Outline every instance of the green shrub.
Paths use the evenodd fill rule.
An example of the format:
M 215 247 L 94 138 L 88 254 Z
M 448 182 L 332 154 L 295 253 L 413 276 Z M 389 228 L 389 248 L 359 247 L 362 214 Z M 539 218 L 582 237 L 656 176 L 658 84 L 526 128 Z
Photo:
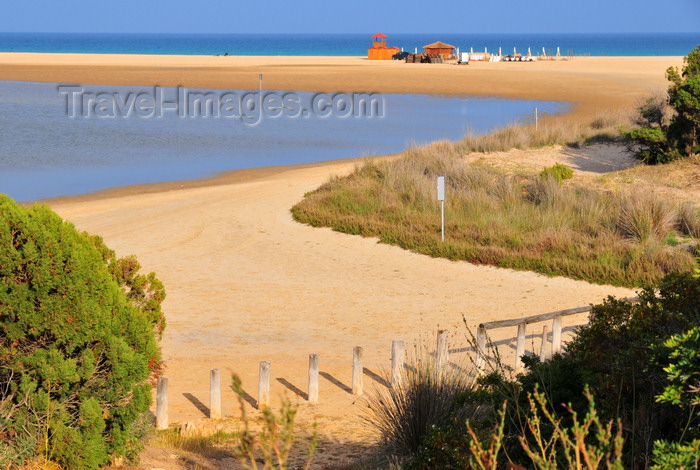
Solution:
M 651 467 L 651 470 L 695 470 L 699 468 L 700 464 L 700 439 L 696 439 L 687 444 L 673 443 L 669 443 L 665 441 L 656 441 L 654 447 L 654 463 Z
M 653 453 L 653 442 L 660 439 L 677 440 L 697 437 L 698 417 L 671 403 L 661 403 L 655 398 L 673 383 L 664 367 L 668 368 L 669 358 L 668 348 L 663 348 L 664 341 L 700 323 L 700 280 L 687 273 L 667 276 L 658 286 L 658 291 L 649 287 L 641 291 L 639 304 L 611 298 L 593 308 L 593 318 L 588 325 L 579 328 L 564 354 L 555 356 L 552 361 L 544 363 L 534 360 L 525 361 L 530 371 L 517 380 L 523 391 L 530 392 L 538 387 L 546 392 L 555 414 L 561 412 L 556 405 L 560 403 L 572 403 L 574 411 L 583 414 L 586 409 L 581 399 L 586 383 L 595 398 L 599 415 L 603 421 L 619 419 L 624 433 L 627 465 L 650 461 Z M 511 405 L 511 414 L 521 414 L 525 404 L 520 395 Z M 506 433 L 522 433 L 520 427 L 516 423 Z M 494 400 L 502 399 L 500 394 Z
M 610 298 L 602 304 L 594 307 L 591 324 L 579 328 L 565 351 L 544 364 L 534 357 L 523 356 L 528 371 L 512 380 L 501 368 L 481 378 L 470 391 L 459 396 L 466 398 L 472 413 L 468 422 L 458 415 L 447 413 L 448 419 L 431 427 L 407 467 L 413 469 L 497 468 L 508 462 L 527 468 L 576 468 L 597 469 L 648 468 L 653 459 L 656 469 L 697 468 L 700 425 L 698 386 L 698 353 L 700 313 L 700 277 L 687 273 L 667 276 L 656 287 L 641 290 L 638 303 Z
M 669 403 L 677 406 L 687 413 L 686 427 L 676 443 L 665 440 L 655 441 L 654 460 L 655 464 L 652 468 L 656 470 L 669 469 L 690 469 L 697 468 L 700 461 L 700 432 L 698 428 L 700 424 L 700 327 L 697 326 L 683 334 L 677 334 L 665 341 L 660 349 L 663 364 L 668 364 L 663 370 L 667 373 L 668 382 L 662 393 L 656 397 L 657 402 Z
M 137 274 L 139 266 L 134 258 L 117 259 L 100 238 L 81 233 L 44 206 L 21 208 L 5 196 L 0 195 L 0 414 L 0 456 L 16 466 L 37 454 L 71 469 L 93 469 L 105 464 L 112 458 L 138 450 L 135 437 L 130 433 L 131 425 L 151 404 L 151 390 L 146 381 L 158 365 L 160 357 L 157 339 L 164 326 L 160 305 L 164 297 L 163 287 L 153 274 L 146 276 Z
M 682 334 L 676 334 L 665 341 L 661 350 L 663 355 L 665 352 L 664 362 L 669 364 L 663 369 L 667 373 L 668 383 L 663 392 L 657 397 L 657 401 L 671 403 L 675 405 L 695 407 L 700 404 L 700 327 L 697 326 Z M 700 417 L 700 408 L 695 412 L 696 418 Z
M 560 163 L 556 163 L 556 164 L 550 167 L 545 167 L 540 174 L 541 177 L 546 178 L 550 177 L 559 182 L 573 178 L 574 173 L 572 168 Z
M 667 102 L 674 112 L 667 117 L 664 101 L 650 97 L 638 110 L 639 116 L 636 121 L 640 127 L 623 131 L 622 136 L 626 141 L 629 149 L 634 152 L 637 158 L 648 164 L 663 164 L 678 158 L 696 155 L 700 152 L 700 44 L 684 58 L 684 67 L 680 73 L 675 67 L 667 68 L 666 77 L 671 83 L 667 95 Z

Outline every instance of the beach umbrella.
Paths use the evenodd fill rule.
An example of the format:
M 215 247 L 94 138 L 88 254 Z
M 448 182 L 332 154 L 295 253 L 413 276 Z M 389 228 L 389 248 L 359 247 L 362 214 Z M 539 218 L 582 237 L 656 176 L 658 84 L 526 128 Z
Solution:
M 514 46 L 513 50 L 513 54 L 514 56 L 517 55 L 516 47 Z
M 558 45 L 557 48 L 556 56 L 558 57 L 562 56 L 560 54 L 560 49 Z
M 545 57 L 547 56 L 546 53 L 544 45 L 542 48 L 542 56 Z
M 502 56 L 502 51 L 501 47 L 499 47 L 498 52 L 499 57 L 501 54 Z
M 487 47 L 485 47 L 484 51 L 485 55 L 487 52 L 488 54 Z
M 473 47 L 470 47 L 470 54 L 473 54 Z
M 530 57 L 532 56 L 531 51 L 529 46 L 528 49 L 527 56 Z

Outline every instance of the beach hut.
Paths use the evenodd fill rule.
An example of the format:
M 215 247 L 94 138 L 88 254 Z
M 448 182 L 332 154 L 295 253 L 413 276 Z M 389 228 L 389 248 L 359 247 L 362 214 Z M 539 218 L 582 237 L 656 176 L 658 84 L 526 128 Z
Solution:
M 424 46 L 424 50 L 426 54 L 438 54 L 443 56 L 443 58 L 449 58 L 453 57 L 454 53 L 455 46 L 453 46 L 439 41 L 434 43 Z
M 396 47 L 387 47 L 387 36 L 381 33 L 376 33 L 372 38 L 372 46 L 368 50 L 368 60 L 391 60 L 394 54 L 400 52 L 400 49 Z

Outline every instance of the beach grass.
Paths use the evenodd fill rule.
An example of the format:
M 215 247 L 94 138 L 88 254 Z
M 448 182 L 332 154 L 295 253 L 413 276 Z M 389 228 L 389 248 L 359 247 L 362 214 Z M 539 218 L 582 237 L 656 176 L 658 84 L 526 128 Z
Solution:
M 504 128 L 488 136 L 467 138 L 456 143 L 440 142 L 409 149 L 400 158 L 388 160 L 368 160 L 347 177 L 331 179 L 291 209 L 295 220 L 315 226 L 330 227 L 340 232 L 378 238 L 382 242 L 431 256 L 580 279 L 595 283 L 630 287 L 652 284 L 666 274 L 690 270 L 696 265 L 693 252 L 698 250 L 697 227 L 697 206 L 679 206 L 661 197 L 637 191 L 611 190 L 574 179 L 562 182 L 541 172 L 512 174 L 486 165 L 466 163 L 461 156 L 470 152 L 486 152 L 560 144 L 579 145 L 617 139 L 620 118 L 614 116 L 597 118 L 585 125 L 570 123 L 545 127 L 535 131 L 532 126 Z M 435 180 L 444 175 L 449 196 L 445 204 L 445 242 L 441 242 L 441 223 L 440 206 L 436 199 Z

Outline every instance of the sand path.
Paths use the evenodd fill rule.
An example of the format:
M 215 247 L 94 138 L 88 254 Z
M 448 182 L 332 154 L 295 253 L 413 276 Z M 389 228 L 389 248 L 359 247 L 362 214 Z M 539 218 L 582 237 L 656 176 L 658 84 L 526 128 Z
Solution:
M 421 337 L 433 345 L 435 330 L 446 327 L 451 333 L 451 350 L 465 346 L 462 314 L 472 327 L 484 321 L 528 315 L 598 302 L 608 295 L 627 296 L 632 291 L 571 280 L 426 257 L 368 239 L 294 223 L 288 208 L 333 174 L 344 174 L 353 164 L 343 163 L 284 171 L 246 182 L 76 203 L 66 202 L 53 204 L 53 209 L 85 231 L 101 234 L 118 255 L 136 254 L 146 270 L 155 270 L 169 292 L 164 305 L 168 323 L 162 344 L 170 386 L 170 418 L 177 423 L 205 417 L 208 403 L 208 369 L 222 368 L 224 386 L 229 384 L 231 371 L 241 375 L 246 392 L 256 398 L 258 364 L 262 359 L 272 361 L 272 395 L 293 397 L 306 391 L 308 353 L 321 355 L 320 405 L 302 405 L 301 421 L 317 420 L 326 439 L 355 442 L 370 439 L 362 423 L 355 419 L 365 404 L 345 390 L 350 385 L 352 347 L 364 347 L 367 389 L 376 382 L 372 374 L 388 368 L 392 339 L 405 339 L 408 348 Z M 234 394 L 226 386 L 223 395 L 225 416 L 237 416 Z

